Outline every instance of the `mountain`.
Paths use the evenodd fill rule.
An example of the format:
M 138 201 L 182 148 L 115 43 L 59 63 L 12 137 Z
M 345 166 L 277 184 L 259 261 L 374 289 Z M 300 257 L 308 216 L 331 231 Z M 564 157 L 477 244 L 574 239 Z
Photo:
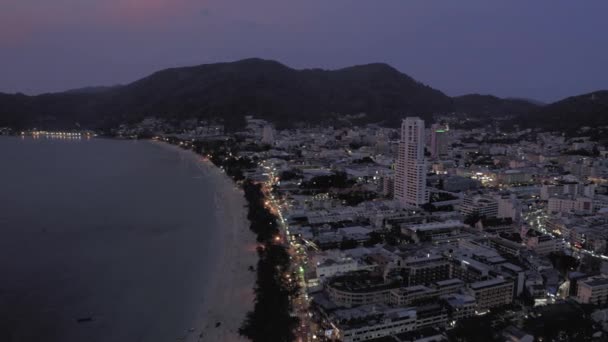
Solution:
M 454 104 L 454 110 L 457 112 L 462 112 L 477 116 L 498 115 L 517 115 L 529 113 L 534 110 L 538 109 L 540 105 L 524 99 L 504 99 L 489 95 L 471 94 L 453 98 Z
M 538 106 L 543 106 L 547 104 L 546 102 L 540 101 L 535 99 L 527 98 L 510 97 L 505 99 L 510 100 L 516 100 L 528 102 L 534 104 Z
M 439 91 L 417 81 L 386 64 L 378 63 L 361 65 L 335 70 L 312 69 L 296 70 L 274 61 L 253 58 L 229 63 L 221 63 L 166 69 L 126 85 L 109 87 L 90 87 L 63 92 L 29 96 L 22 94 L 0 94 L 0 126 L 11 126 L 17 128 L 70 128 L 78 124 L 82 127 L 95 128 L 113 127 L 121 123 L 138 121 L 147 116 L 177 119 L 197 117 L 223 119 L 228 127 L 241 126 L 245 114 L 271 120 L 283 127 L 297 122 L 331 123 L 342 115 L 366 113 L 364 121 L 396 125 L 405 115 L 417 115 L 429 120 L 432 113 L 463 112 L 479 116 L 513 114 L 528 122 L 545 124 L 551 113 L 559 113 L 563 124 L 572 121 L 569 112 L 584 110 L 583 114 L 574 116 L 595 122 L 603 121 L 585 113 L 603 113 L 603 109 L 595 109 L 605 96 L 601 91 L 596 94 L 598 100 L 584 105 L 589 99 L 570 98 L 552 105 L 542 106 L 523 99 L 502 99 L 494 96 L 474 94 L 451 98 Z
M 594 127 L 608 125 L 608 90 L 603 90 L 570 97 L 539 108 L 527 115 L 522 115 L 518 118 L 525 127 L 540 127 L 568 132 L 572 132 L 583 126 L 587 126 Z
M 156 116 L 168 118 L 203 117 L 221 118 L 229 122 L 242 120 L 243 115 L 250 114 L 282 124 L 304 121 L 314 122 L 327 119 L 332 113 L 349 114 L 367 113 L 369 121 L 396 121 L 406 113 L 414 113 L 424 116 L 434 112 L 449 111 L 452 105 L 451 98 L 440 92 L 421 83 L 385 64 L 368 64 L 336 70 L 323 70 L 319 69 L 295 70 L 277 62 L 259 59 L 247 59 L 235 62 L 211 64 L 162 70 L 125 86 L 104 88 L 97 88 L 93 91 L 74 91 L 34 96 L 0 94 L 0 126 L 6 125 L 29 126 L 60 126 L 73 125 L 77 122 L 87 126 L 111 126 L 120 122 L 138 120 L 146 116 Z
M 104 92 L 112 89 L 120 87 L 122 85 L 117 85 L 113 86 L 93 86 L 80 88 L 72 89 L 63 92 L 63 93 L 80 94 L 91 94 Z

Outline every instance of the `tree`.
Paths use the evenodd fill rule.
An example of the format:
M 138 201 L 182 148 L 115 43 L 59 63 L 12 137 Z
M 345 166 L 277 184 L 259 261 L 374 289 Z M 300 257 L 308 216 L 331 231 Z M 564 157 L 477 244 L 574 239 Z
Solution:
M 286 170 L 281 172 L 279 178 L 282 181 L 287 181 L 297 179 L 302 177 L 302 174 L 297 170 L 294 169 L 290 170 Z
M 440 190 L 444 190 L 444 180 L 441 178 L 437 181 L 436 188 Z
M 482 218 L 477 212 L 474 212 L 466 216 L 463 222 L 468 225 L 473 226 Z
M 598 258 L 587 254 L 584 254 L 582 258 L 580 267 L 580 271 L 586 273 L 599 273 L 601 266 L 602 261 Z
M 371 157 L 367 156 L 360 159 L 353 160 L 353 163 L 360 164 L 374 164 L 375 162 Z
M 292 283 L 285 282 L 283 275 L 290 270 L 290 257 L 283 245 L 275 243 L 274 239 L 279 232 L 276 216 L 271 213 L 265 205 L 265 197 L 260 185 L 247 180 L 243 184 L 244 193 L 248 203 L 248 218 L 251 222 L 250 229 L 257 234 L 257 241 L 263 244 L 258 249 L 259 258 L 257 268 L 257 275 L 255 291 L 255 302 L 253 311 L 249 312 L 239 331 L 240 334 L 247 337 L 254 342 L 271 341 L 291 341 L 295 339 L 294 330 L 298 324 L 299 320 L 291 315 L 292 308 L 290 299 L 297 294 L 299 288 Z
M 343 239 L 340 244 L 340 247 L 338 247 L 342 250 L 352 249 L 358 247 L 358 243 L 357 241 L 353 239 L 343 238 Z
M 426 203 L 422 205 L 421 208 L 422 209 L 427 212 L 432 212 L 436 211 L 436 207 L 432 204 L 430 203 Z
M 562 276 L 566 277 L 569 272 L 576 269 L 579 264 L 578 260 L 574 256 L 567 255 L 562 252 L 553 252 L 548 255 L 549 260 L 552 262 L 554 268 L 559 271 Z
M 324 191 L 328 190 L 330 188 L 345 188 L 350 186 L 354 184 L 354 181 L 350 180 L 345 172 L 336 172 L 330 175 L 320 176 L 313 177 L 311 180 L 302 183 L 300 187 L 303 189 L 318 189 Z
M 369 234 L 369 240 L 365 241 L 364 244 L 365 247 L 370 247 L 383 242 L 384 240 L 382 236 L 383 235 L 378 232 L 374 231 Z
M 367 191 L 354 191 L 352 192 L 344 193 L 340 193 L 336 195 L 337 198 L 343 201 L 345 205 L 351 206 L 355 206 L 365 201 L 376 199 L 377 195 L 375 192 Z
M 454 329 L 450 330 L 448 335 L 450 340 L 468 342 L 468 341 L 477 342 L 481 342 L 498 341 L 495 336 L 496 330 L 492 325 L 492 319 L 488 316 L 481 316 L 479 317 L 469 318 L 459 321 Z

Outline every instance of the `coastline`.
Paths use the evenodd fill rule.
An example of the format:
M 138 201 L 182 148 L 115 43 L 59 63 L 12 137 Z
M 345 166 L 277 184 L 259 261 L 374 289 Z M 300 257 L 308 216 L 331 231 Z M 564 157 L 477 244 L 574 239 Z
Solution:
M 215 261 L 214 271 L 210 275 L 205 292 L 204 300 L 195 321 L 191 323 L 192 329 L 181 341 L 193 342 L 214 341 L 249 341 L 244 337 L 239 335 L 238 331 L 248 312 L 253 310 L 256 273 L 249 271 L 248 267 L 257 265 L 256 241 L 255 234 L 250 229 L 245 208 L 247 204 L 242 191 L 228 176 L 210 162 L 203 160 L 201 156 L 192 151 L 183 149 L 177 146 L 162 142 L 151 141 L 159 146 L 170 149 L 191 160 L 199 169 L 204 177 L 210 180 L 213 185 L 215 213 L 217 218 L 220 244 L 220 253 Z M 220 326 L 216 327 L 219 321 Z

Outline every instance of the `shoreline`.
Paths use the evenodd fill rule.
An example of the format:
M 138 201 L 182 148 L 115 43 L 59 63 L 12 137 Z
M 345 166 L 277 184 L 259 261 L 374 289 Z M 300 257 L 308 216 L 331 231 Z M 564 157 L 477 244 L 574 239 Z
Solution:
M 203 160 L 201 156 L 193 152 L 168 143 L 156 141 L 149 141 L 155 145 L 172 150 L 181 155 L 191 159 L 205 177 L 213 184 L 214 210 L 218 224 L 217 229 L 222 230 L 219 235 L 220 253 L 215 261 L 214 271 L 209 274 L 203 302 L 199 313 L 191 324 L 192 328 L 185 337 L 177 340 L 191 342 L 216 341 L 250 341 L 237 332 L 244 321 L 247 313 L 253 310 L 255 296 L 254 292 L 256 273 L 249 270 L 249 266 L 256 266 L 258 258 L 256 248 L 257 244 L 255 234 L 249 230 L 249 222 L 245 208 L 247 204 L 241 189 L 237 187 L 233 180 L 210 162 Z M 221 326 L 215 326 L 219 322 Z

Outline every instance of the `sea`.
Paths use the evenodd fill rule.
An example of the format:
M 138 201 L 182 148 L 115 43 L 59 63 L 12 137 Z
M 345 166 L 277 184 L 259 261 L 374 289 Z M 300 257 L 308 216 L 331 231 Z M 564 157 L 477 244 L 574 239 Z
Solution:
M 205 291 L 218 247 L 217 218 L 214 214 L 214 194 L 220 189 L 202 174 L 196 161 L 159 144 L 146 141 L 125 141 L 97 138 L 70 139 L 21 137 L 0 137 L 0 342 L 38 341 L 53 342 L 155 342 L 180 341 L 187 337 L 205 303 Z

